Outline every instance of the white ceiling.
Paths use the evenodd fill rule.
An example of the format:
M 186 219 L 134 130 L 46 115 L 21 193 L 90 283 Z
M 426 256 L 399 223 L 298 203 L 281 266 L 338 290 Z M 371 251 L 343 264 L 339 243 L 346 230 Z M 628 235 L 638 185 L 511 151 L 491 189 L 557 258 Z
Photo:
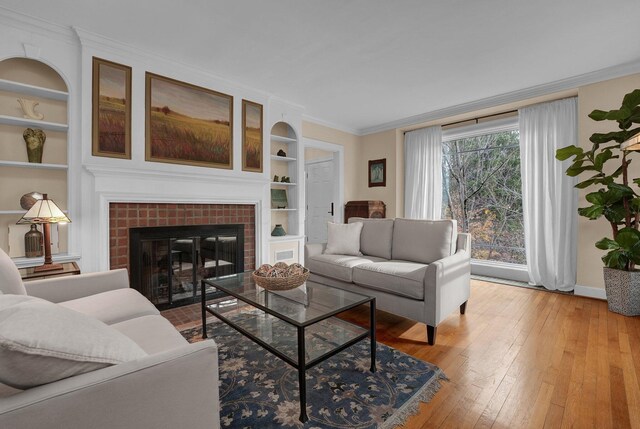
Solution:
M 304 106 L 308 116 L 352 130 L 362 130 L 408 117 L 568 78 L 640 59 L 639 20 L 640 0 L 441 0 L 270 0 L 188 0 L 0 0 L 1 6 L 59 24 L 77 27 L 208 70 L 213 74 L 278 96 Z

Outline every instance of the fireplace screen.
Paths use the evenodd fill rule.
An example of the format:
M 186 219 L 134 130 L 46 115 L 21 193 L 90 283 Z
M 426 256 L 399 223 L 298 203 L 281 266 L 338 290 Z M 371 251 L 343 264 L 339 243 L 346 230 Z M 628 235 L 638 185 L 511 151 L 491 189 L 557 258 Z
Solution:
M 130 229 L 131 286 L 139 291 L 159 308 L 166 308 L 189 304 L 199 300 L 201 279 L 209 278 L 238 273 L 244 271 L 244 225 L 201 225 L 193 226 L 135 228 Z M 216 291 L 212 289 L 207 292 L 208 298 L 215 297 Z

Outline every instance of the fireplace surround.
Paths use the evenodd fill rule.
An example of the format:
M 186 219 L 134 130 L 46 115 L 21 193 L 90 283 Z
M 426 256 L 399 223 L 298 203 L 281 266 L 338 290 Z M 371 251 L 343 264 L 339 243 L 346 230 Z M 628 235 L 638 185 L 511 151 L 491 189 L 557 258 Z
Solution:
M 205 226 L 210 225 L 222 226 L 235 225 L 242 230 L 243 242 L 243 254 L 240 266 L 245 270 L 254 269 L 256 256 L 256 204 L 201 204 L 173 203 L 131 202 L 109 202 L 109 264 L 111 269 L 124 268 L 129 270 L 132 286 L 135 282 L 130 263 L 130 231 L 138 228 L 173 227 L 201 225 Z M 186 263 L 184 259 L 188 252 L 183 252 L 183 269 Z

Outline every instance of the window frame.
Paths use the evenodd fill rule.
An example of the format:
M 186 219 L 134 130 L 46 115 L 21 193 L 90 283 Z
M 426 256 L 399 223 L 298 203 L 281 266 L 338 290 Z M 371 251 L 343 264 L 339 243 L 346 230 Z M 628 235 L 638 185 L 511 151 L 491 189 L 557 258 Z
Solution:
M 505 118 L 490 120 L 470 125 L 457 127 L 442 131 L 442 143 L 481 135 L 497 133 L 505 131 L 515 131 L 519 130 L 518 114 Z M 526 264 L 519 264 L 496 261 L 483 260 L 471 258 L 471 273 L 477 275 L 485 276 L 524 282 L 528 282 L 529 278 Z

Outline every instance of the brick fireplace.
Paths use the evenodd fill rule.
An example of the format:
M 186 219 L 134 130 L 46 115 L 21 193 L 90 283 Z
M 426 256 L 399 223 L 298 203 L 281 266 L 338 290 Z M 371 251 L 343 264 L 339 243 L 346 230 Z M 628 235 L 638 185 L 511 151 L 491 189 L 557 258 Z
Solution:
M 256 229 L 255 212 L 255 206 L 251 204 L 182 204 L 160 203 L 129 203 L 110 202 L 109 207 L 109 260 L 111 269 L 122 268 L 130 269 L 129 262 L 129 228 L 165 226 L 236 224 L 244 224 L 244 270 L 252 270 L 255 266 L 255 233 Z

